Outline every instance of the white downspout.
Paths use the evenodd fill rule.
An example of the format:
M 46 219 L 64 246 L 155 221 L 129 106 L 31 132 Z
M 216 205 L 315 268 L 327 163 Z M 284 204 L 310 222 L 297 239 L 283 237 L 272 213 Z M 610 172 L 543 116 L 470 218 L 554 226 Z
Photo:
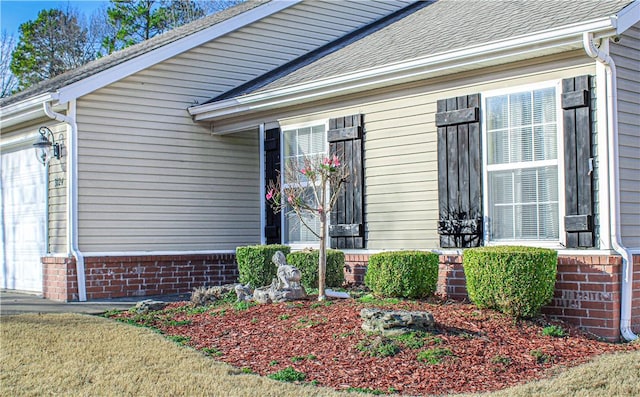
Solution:
M 609 190 L 610 200 L 611 238 L 612 248 L 622 256 L 622 267 L 620 329 L 622 337 L 629 341 L 635 340 L 639 337 L 631 329 L 631 320 L 633 288 L 633 258 L 631 252 L 622 244 L 621 235 L 619 180 L 617 100 L 616 66 L 614 62 L 608 53 L 599 50 L 593 43 L 593 33 L 584 32 L 583 37 L 583 46 L 588 55 L 604 65 L 607 79 L 607 123 L 609 135 L 609 165 L 608 163 L 610 186 Z
M 44 112 L 48 117 L 67 124 L 71 127 L 71 135 L 69 139 L 67 154 L 68 158 L 67 165 L 67 177 L 68 181 L 67 188 L 67 251 L 76 258 L 76 268 L 78 288 L 78 298 L 81 302 L 86 301 L 86 289 L 84 261 L 84 257 L 78 247 L 78 228 L 77 205 L 78 190 L 77 189 L 77 148 L 78 144 L 77 129 L 77 124 L 75 118 L 75 109 L 72 110 L 70 116 L 64 115 L 53 111 L 50 102 L 43 102 Z M 75 107 L 75 102 L 71 102 L 70 106 Z

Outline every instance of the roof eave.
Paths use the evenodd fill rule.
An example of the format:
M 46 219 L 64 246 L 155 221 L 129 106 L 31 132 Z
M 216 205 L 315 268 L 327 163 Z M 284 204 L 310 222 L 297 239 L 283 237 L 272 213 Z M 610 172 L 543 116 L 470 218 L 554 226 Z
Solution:
M 476 68 L 581 48 L 582 32 L 592 32 L 597 37 L 609 37 L 617 34 L 614 18 L 607 17 L 599 19 L 545 31 L 533 35 L 516 37 L 467 48 L 428 56 L 320 80 L 245 95 L 208 104 L 190 107 L 189 112 L 195 121 L 214 121 L 281 107 L 308 102 L 325 98 L 403 83 Z
M 12 126 L 40 118 L 44 116 L 43 103 L 52 101 L 56 99 L 56 94 L 51 92 L 47 92 L 4 107 L 0 109 L 0 129 L 3 130 Z

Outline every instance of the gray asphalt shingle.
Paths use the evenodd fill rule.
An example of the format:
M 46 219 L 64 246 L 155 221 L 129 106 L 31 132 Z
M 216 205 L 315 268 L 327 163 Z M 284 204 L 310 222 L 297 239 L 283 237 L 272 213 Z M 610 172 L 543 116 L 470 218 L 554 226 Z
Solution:
M 483 44 L 502 39 L 521 36 L 614 15 L 629 4 L 632 0 L 578 0 L 566 1 L 558 0 L 514 1 L 492 0 L 440 0 L 435 1 L 400 20 L 349 45 L 272 81 L 264 81 L 262 87 L 255 91 L 263 91 L 340 75 L 412 59 Z

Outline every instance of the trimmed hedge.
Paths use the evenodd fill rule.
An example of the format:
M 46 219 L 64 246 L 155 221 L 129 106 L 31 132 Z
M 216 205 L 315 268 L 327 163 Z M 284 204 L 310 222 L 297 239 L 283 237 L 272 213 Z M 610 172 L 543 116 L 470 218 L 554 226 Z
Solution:
M 540 311 L 541 307 L 550 302 L 553 297 L 557 271 L 557 251 L 548 249 L 518 246 L 498 246 L 466 249 L 463 255 L 463 264 L 469 298 L 480 308 L 492 308 L 514 317 L 525 318 L 536 316 Z
M 415 251 L 398 251 L 396 252 L 385 252 L 371 255 L 365 277 L 365 285 L 370 288 L 375 295 L 387 297 L 422 298 L 435 293 L 438 278 L 439 256 L 435 253 Z
M 318 288 L 319 250 L 313 250 L 309 251 L 300 251 L 287 254 L 287 263 L 298 268 L 301 272 L 301 284 L 306 288 Z M 344 275 L 345 259 L 345 254 L 341 251 L 328 249 L 327 252 L 326 274 L 325 281 L 327 287 L 341 287 L 344 283 L 345 279 Z
M 238 247 L 236 250 L 236 260 L 238 265 L 239 277 L 239 282 L 245 285 L 249 284 L 254 288 L 270 285 L 273 279 L 277 277 L 277 266 L 272 263 L 272 258 L 276 251 L 282 251 L 286 256 L 290 251 L 290 247 L 283 245 L 262 245 Z

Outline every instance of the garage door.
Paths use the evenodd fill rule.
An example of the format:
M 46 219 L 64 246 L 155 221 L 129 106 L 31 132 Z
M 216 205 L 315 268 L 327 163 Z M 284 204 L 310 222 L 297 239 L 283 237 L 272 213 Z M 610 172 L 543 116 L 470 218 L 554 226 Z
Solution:
M 0 273 L 0 284 L 2 288 L 30 291 L 42 292 L 42 268 L 40 258 L 45 253 L 46 247 L 45 228 L 46 190 L 45 167 L 37 161 L 33 148 L 24 146 L 21 150 L 7 151 L 3 150 L 1 157 L 1 178 L 0 189 L 2 217 L 2 269 Z

